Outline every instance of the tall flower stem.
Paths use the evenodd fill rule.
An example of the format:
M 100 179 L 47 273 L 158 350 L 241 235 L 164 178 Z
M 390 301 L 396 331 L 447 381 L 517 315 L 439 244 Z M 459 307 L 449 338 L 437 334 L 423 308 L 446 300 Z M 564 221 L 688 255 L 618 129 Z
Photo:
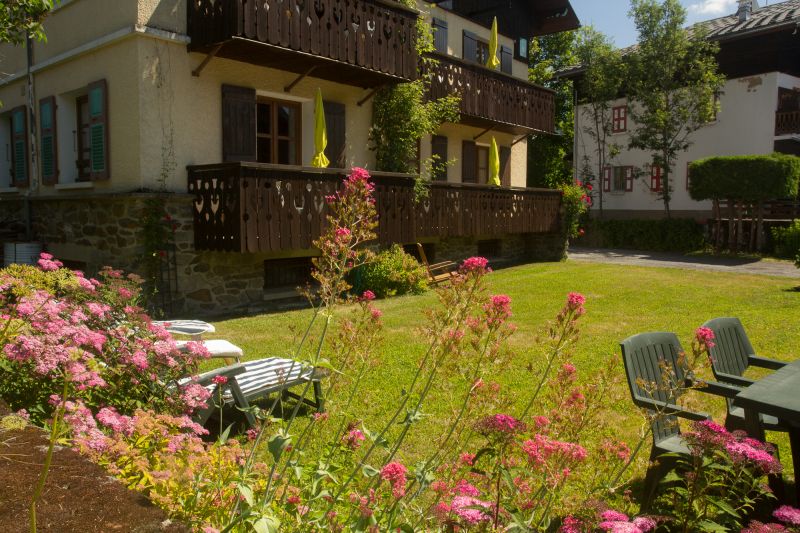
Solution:
M 61 421 L 64 415 L 65 405 L 68 392 L 69 382 L 68 377 L 64 375 L 64 381 L 60 404 L 54 416 L 48 448 L 42 470 L 32 497 L 29 510 L 30 526 L 30 533 L 37 533 L 37 526 L 36 507 L 42 495 L 51 464 L 57 439 Z

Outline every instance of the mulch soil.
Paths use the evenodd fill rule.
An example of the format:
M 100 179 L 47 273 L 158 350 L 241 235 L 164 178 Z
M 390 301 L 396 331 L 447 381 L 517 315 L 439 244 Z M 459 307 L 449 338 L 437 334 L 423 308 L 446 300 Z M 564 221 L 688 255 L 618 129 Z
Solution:
M 140 533 L 159 532 L 180 533 L 190 531 L 184 525 L 168 522 L 166 514 L 142 495 L 126 488 L 101 468 L 71 449 L 61 448 L 55 452 L 43 495 L 37 507 L 38 530 L 59 533 L 123 532 Z M 29 532 L 28 512 L 30 500 L 44 461 L 48 442 L 46 432 L 31 426 L 21 430 L 0 430 L 0 530 L 6 533 Z M 0 402 L 0 418 L 9 412 Z

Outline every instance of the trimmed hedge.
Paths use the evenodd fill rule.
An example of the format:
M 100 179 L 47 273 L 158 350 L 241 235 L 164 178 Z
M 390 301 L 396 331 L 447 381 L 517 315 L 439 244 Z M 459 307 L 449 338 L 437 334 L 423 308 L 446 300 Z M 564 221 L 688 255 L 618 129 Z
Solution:
M 795 220 L 789 227 L 773 227 L 771 230 L 773 240 L 774 252 L 777 257 L 789 259 L 795 259 L 800 253 L 800 220 Z
M 602 220 L 592 219 L 587 225 L 587 233 L 593 245 L 605 248 L 631 249 L 649 251 L 661 251 L 688 252 L 703 249 L 705 242 L 703 225 L 692 219 L 683 219 L 679 219 L 629 220 Z
M 711 157 L 693 162 L 690 166 L 691 177 L 690 194 L 693 199 L 699 201 L 713 199 L 732 199 L 753 202 L 770 199 L 790 197 L 797 195 L 800 176 L 800 157 L 776 153 L 769 155 L 760 155 Z

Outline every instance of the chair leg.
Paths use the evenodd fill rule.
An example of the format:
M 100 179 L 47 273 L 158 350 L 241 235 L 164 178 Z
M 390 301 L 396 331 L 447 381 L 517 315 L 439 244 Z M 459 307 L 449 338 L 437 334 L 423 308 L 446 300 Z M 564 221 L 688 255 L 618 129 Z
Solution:
M 232 378 L 229 382 L 230 391 L 235 403 L 243 412 L 250 427 L 256 427 L 257 423 L 256 419 L 250 409 L 249 403 L 239 386 L 235 378 Z
M 324 413 L 325 411 L 324 398 L 320 381 L 313 381 L 312 384 L 313 384 L 316 406 L 318 413 Z
M 650 463 L 647 470 L 643 488 L 643 499 L 640 508 L 640 513 L 648 513 L 654 500 L 659 482 L 666 472 L 665 469 L 669 467 L 658 454 L 654 448 L 650 456 Z

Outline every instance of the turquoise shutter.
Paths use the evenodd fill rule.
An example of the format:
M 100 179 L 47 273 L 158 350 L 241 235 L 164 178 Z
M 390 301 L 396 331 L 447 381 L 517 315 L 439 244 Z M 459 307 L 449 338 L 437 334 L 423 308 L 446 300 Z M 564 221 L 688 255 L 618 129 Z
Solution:
M 54 95 L 40 100 L 39 107 L 41 146 L 40 152 L 42 169 L 42 180 L 43 184 L 55 184 L 58 180 L 57 135 L 56 120 L 56 104 Z
M 88 93 L 89 120 L 90 164 L 90 178 L 93 180 L 108 179 L 110 175 L 109 171 L 108 120 L 108 110 L 107 85 L 105 79 L 89 84 Z
M 20 106 L 12 110 L 12 173 L 14 186 L 27 186 L 29 182 L 28 147 L 28 123 L 27 110 L 26 106 Z

